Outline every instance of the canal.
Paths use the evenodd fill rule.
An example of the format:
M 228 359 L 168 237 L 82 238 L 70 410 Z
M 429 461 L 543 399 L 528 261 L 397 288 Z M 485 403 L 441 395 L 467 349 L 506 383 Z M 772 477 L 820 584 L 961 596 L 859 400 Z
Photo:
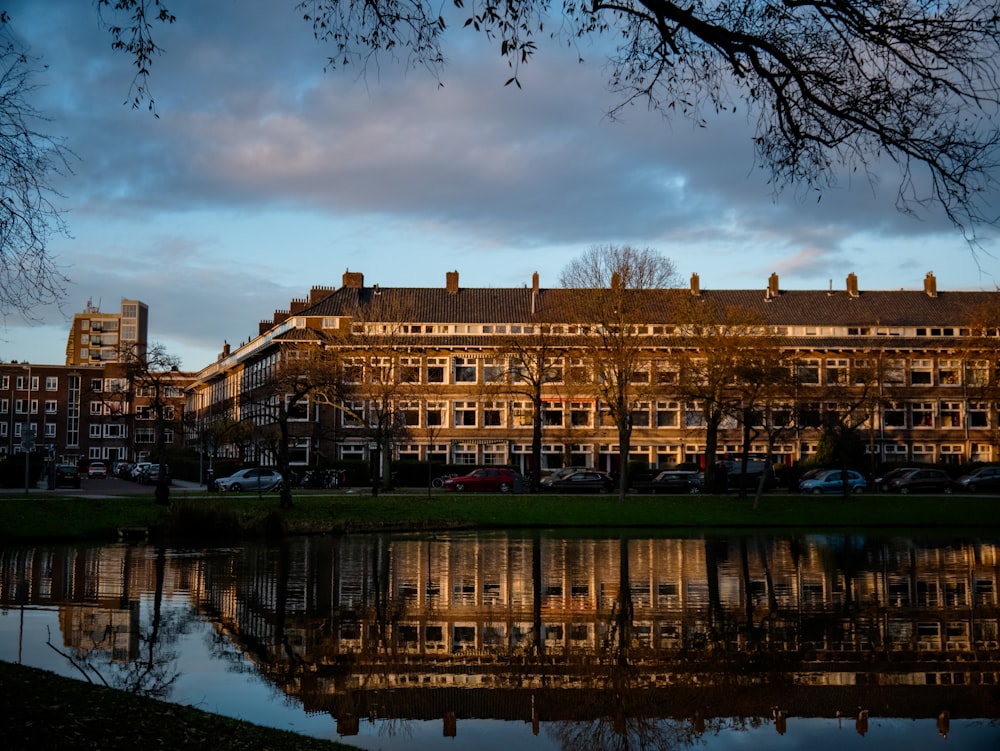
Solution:
M 1000 747 L 1000 538 L 895 535 L 655 536 L 562 531 L 360 535 L 299 538 L 280 543 L 197 550 L 121 544 L 98 547 L 29 547 L 0 549 L 0 658 L 262 724 L 369 749 L 548 750 L 797 748 L 821 749 L 947 747 L 967 751 Z

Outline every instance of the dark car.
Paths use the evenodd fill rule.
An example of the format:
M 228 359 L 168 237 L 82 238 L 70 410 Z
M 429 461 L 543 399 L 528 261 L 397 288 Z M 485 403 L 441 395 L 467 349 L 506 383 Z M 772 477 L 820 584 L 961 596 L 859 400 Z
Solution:
M 874 487 L 881 492 L 888 492 L 890 489 L 890 483 L 895 479 L 913 471 L 918 468 L 910 467 L 903 467 L 901 468 L 896 468 L 876 478 L 873 483 Z
M 561 480 L 578 471 L 596 471 L 589 467 L 563 467 L 542 478 L 539 483 L 542 488 L 546 488 L 554 482 Z
M 903 493 L 935 492 L 952 493 L 954 488 L 954 482 L 950 476 L 942 470 L 925 468 L 911 470 L 889 481 L 888 486 L 889 491 Z
M 78 467 L 73 464 L 57 464 L 54 469 L 54 487 L 72 487 L 77 489 L 81 487 L 81 473 Z
M 580 470 L 569 475 L 554 481 L 543 487 L 546 491 L 566 493 L 594 492 L 601 493 L 611 492 L 615 487 L 615 483 L 611 476 L 604 472 L 593 470 Z
M 654 494 L 679 493 L 698 493 L 701 489 L 701 477 L 699 473 L 694 471 L 666 470 L 657 474 L 649 483 L 637 488 L 641 492 L 649 492 Z
M 1000 491 L 1000 467 L 992 466 L 990 467 L 981 467 L 971 472 L 960 477 L 956 481 L 956 486 L 960 489 L 968 492 L 989 491 Z
M 519 473 L 507 468 L 495 467 L 486 467 L 476 469 L 468 474 L 449 478 L 442 484 L 445 489 L 456 491 L 482 491 L 506 493 L 515 490 L 519 490 L 523 481 Z

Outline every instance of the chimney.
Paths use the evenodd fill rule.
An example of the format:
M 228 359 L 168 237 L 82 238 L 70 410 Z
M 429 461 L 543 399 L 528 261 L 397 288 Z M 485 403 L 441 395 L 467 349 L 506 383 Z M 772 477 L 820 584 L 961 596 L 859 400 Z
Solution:
M 310 291 L 309 298 L 309 304 L 314 305 L 322 299 L 332 293 L 335 289 L 325 286 L 313 286 Z
M 290 300 L 290 306 L 289 310 L 292 315 L 294 315 L 303 310 L 308 306 L 308 300 L 300 298 Z
M 539 274 L 537 271 L 533 273 L 532 280 L 532 289 L 533 293 L 537 294 L 539 290 Z
M 772 273 L 769 278 L 768 281 L 767 297 L 770 299 L 778 296 L 780 292 L 779 282 L 779 278 L 776 273 Z
M 622 290 L 622 283 L 621 276 L 619 272 L 616 271 L 612 273 L 611 284 L 611 289 L 616 292 Z
M 690 281 L 690 291 L 693 296 L 700 296 L 700 281 L 698 273 L 692 273 Z
M 859 298 L 858 279 L 855 273 L 851 272 L 846 279 L 847 291 L 850 298 Z
M 281 323 L 287 320 L 291 315 L 290 311 L 280 311 L 276 310 L 274 316 L 273 324 L 272 325 L 276 326 Z
M 924 292 L 930 297 L 937 297 L 936 278 L 933 273 L 933 272 L 928 271 L 925 277 L 924 284 Z
M 276 323 L 272 320 L 262 320 L 259 322 L 258 333 L 259 335 L 263 335 L 272 328 Z
M 224 341 L 223 349 L 219 357 L 220 360 L 228 357 L 231 353 L 231 349 L 230 345 L 228 341 Z
M 364 285 L 364 280 L 362 272 L 350 272 L 349 270 L 345 270 L 343 277 L 343 287 L 361 289 Z
M 458 292 L 459 288 L 459 274 L 457 270 L 454 271 L 446 272 L 446 291 L 453 294 Z

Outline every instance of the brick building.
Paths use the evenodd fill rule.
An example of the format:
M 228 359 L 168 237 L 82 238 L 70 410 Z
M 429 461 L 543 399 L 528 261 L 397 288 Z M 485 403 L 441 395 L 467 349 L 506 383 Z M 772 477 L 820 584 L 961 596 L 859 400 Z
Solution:
M 542 288 L 537 277 L 518 288 L 462 288 L 454 271 L 440 288 L 387 288 L 365 285 L 362 273 L 347 271 L 339 288 L 318 287 L 259 325 L 257 334 L 236 349 L 229 346 L 193 378 L 186 405 L 193 424 L 267 422 L 262 412 L 253 413 L 247 396 L 253 387 L 292 362 L 289 352 L 318 345 L 339 354 L 343 399 L 333 406 L 310 399 L 300 402 L 288 426 L 294 464 L 370 458 L 386 402 L 393 415 L 392 457 L 466 464 L 511 464 L 530 471 L 533 405 L 514 388 L 497 386 L 510 369 L 510 342 L 538 334 L 540 316 L 548 311 L 546 330 L 556 335 L 545 357 L 559 375 L 545 381 L 542 398 L 542 470 L 577 462 L 617 471 L 618 435 L 593 385 L 593 351 L 583 352 L 578 342 L 585 327 L 569 313 L 554 321 L 552 311 L 573 310 L 568 290 Z M 696 347 L 678 325 L 677 312 L 692 304 L 744 312 L 777 340 L 781 356 L 794 376 L 760 421 L 774 421 L 780 411 L 786 426 L 770 447 L 778 461 L 791 463 L 814 455 L 826 418 L 859 393 L 861 372 L 868 372 L 869 409 L 859 432 L 878 461 L 966 462 L 997 459 L 996 328 L 980 323 L 997 302 L 997 292 L 938 291 L 935 275 L 928 273 L 920 290 L 867 291 L 851 273 L 840 290 L 782 290 L 775 274 L 756 290 L 704 290 L 696 274 L 686 288 L 644 291 L 647 318 L 634 328 L 643 362 L 634 376 L 647 384 L 633 406 L 630 459 L 658 466 L 698 460 L 707 448 L 699 401 L 684 395 L 677 382 L 678 358 Z M 251 440 L 217 441 L 216 455 L 270 463 L 274 455 Z M 718 452 L 739 451 L 744 435 L 738 413 L 727 414 L 720 426 Z M 365 350 L 366 337 L 379 333 L 381 349 Z M 755 430 L 754 453 L 768 448 L 760 430 Z M 869 375 L 877 364 L 877 383 Z

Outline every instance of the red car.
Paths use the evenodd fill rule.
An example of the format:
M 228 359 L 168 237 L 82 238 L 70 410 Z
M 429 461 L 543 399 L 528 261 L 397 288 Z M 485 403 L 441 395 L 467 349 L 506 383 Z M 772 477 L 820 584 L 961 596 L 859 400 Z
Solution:
M 485 491 L 506 493 L 521 487 L 522 478 L 519 473 L 507 468 L 491 467 L 477 469 L 466 475 L 458 476 L 447 479 L 442 486 L 446 489 L 457 491 Z

